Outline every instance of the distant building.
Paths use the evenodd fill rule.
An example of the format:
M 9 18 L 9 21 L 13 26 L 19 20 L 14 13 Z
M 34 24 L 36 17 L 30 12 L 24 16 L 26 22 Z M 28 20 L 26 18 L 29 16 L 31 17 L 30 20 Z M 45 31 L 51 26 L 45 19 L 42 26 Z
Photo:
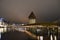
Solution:
M 2 32 L 6 32 L 7 31 L 8 23 L 7 22 L 4 18 L 0 18 L 0 34 Z
M 28 16 L 28 20 L 29 20 L 27 24 L 23 25 L 27 27 L 27 26 L 31 27 L 29 26 L 34 26 L 35 29 L 35 25 L 37 27 L 42 27 L 43 28 L 48 26 L 48 27 L 52 28 L 57 27 L 57 24 L 55 23 L 51 23 L 53 22 L 49 23 L 45 22 L 46 23 L 37 23 L 36 21 L 37 19 L 34 13 L 35 12 L 30 12 L 32 13 Z M 52 26 L 54 27 L 51 27 Z
M 36 23 L 36 17 L 32 11 L 31 13 L 28 18 L 29 18 L 29 24 L 33 24 Z

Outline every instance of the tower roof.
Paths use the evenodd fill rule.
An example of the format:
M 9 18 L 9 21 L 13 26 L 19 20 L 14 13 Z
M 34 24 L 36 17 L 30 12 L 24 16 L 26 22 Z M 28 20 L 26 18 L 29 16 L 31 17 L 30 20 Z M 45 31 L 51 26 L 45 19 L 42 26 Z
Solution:
M 29 16 L 30 19 L 35 19 L 36 17 L 32 11 L 31 14 Z

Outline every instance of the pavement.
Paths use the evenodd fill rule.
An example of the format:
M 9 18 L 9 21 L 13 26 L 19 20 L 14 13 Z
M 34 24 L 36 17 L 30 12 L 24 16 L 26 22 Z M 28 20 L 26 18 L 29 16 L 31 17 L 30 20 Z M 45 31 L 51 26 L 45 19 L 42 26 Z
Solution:
M 31 37 L 31 36 L 24 32 L 20 32 L 16 30 L 12 31 L 11 31 L 3 33 L 2 34 L 1 40 L 37 40 Z

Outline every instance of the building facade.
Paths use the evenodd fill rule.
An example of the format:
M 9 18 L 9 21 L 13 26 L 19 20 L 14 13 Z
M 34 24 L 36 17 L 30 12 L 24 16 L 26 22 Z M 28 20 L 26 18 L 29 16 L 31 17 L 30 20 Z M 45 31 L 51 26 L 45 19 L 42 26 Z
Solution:
M 0 34 L 2 32 L 6 32 L 7 30 L 8 24 L 4 18 L 0 18 Z

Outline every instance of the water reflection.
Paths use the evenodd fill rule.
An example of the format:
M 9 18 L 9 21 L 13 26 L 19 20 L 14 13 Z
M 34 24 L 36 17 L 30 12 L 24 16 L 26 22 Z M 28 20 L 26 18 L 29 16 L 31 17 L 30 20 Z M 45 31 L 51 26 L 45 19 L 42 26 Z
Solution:
M 53 40 L 53 36 L 51 34 L 50 39 Z
M 35 35 L 40 36 L 38 37 L 38 40 L 57 40 L 57 36 L 56 35 L 57 35 L 57 32 L 56 32 L 50 28 L 50 29 L 46 29 L 45 27 L 44 29 L 41 28 L 41 29 L 39 28 L 38 29 L 33 29 L 33 31 L 32 31 L 32 29 L 29 30 L 31 32 L 31 31 L 35 33 Z M 14 32 L 12 31 L 12 33 L 14 33 L 14 34 L 11 34 L 11 32 L 7 32 L 8 34 L 5 35 L 11 34 L 11 35 L 8 36 L 7 39 L 9 36 L 14 35 L 14 36 L 17 36 L 18 35 L 18 39 L 20 36 L 19 35 L 21 35 L 20 32 L 16 32 L 15 29 Z M 0 38 L 1 38 L 1 34 L 3 32 L 3 29 L 0 29 Z M 19 30 L 25 30 L 20 28 Z M 31 39 L 29 37 L 27 39 Z M 18 34 L 15 33 L 18 33 Z M 35 31 L 35 30 L 37 30 Z M 50 37 L 48 38 L 48 37 Z M 37 32 L 36 31 L 37 31 Z M 5 34 L 5 33 L 4 33 Z M 19 35 L 18 35 L 19 34 Z M 23 34 L 24 35 L 24 34 Z M 4 36 L 3 36 L 4 37 Z M 22 38 L 23 39 L 23 38 Z M 32 40 L 32 39 L 31 40 Z
M 40 36 L 40 40 L 43 40 L 43 36 Z
M 0 40 L 1 38 L 1 32 L 0 34 Z

